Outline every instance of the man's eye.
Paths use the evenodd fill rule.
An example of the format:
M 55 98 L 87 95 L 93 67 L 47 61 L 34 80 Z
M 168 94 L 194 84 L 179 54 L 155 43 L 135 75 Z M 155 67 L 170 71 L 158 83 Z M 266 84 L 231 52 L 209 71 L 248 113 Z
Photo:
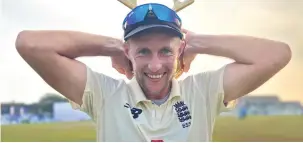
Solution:
M 162 52 L 161 53 L 165 55 L 172 55 L 172 51 L 168 49 L 164 49 L 160 51 Z
M 143 49 L 138 52 L 140 55 L 145 55 L 149 54 L 149 50 L 145 49 Z

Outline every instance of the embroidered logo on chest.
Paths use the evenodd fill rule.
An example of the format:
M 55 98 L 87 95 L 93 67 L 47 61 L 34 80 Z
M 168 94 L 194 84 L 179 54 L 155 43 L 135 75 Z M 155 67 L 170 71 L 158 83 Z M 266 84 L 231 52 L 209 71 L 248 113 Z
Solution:
M 191 117 L 190 112 L 187 105 L 182 101 L 178 101 L 180 102 L 177 102 L 173 105 L 177 114 L 177 116 L 179 120 L 179 121 L 182 125 L 183 128 L 186 128 L 190 126 L 191 124 Z
M 142 112 L 142 109 L 132 107 L 127 103 L 123 106 L 130 109 L 133 119 L 137 119 Z

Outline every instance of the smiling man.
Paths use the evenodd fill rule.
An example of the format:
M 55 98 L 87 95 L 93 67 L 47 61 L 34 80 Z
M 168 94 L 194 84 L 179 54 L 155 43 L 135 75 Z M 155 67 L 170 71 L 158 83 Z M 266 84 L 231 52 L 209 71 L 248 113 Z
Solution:
M 72 106 L 89 114 L 96 123 L 97 135 L 97 141 L 211 141 L 213 129 L 216 117 L 221 112 L 228 109 L 227 104 L 259 87 L 289 63 L 291 56 L 290 49 L 287 44 L 280 42 L 246 36 L 218 35 L 207 35 L 197 34 L 181 28 L 181 20 L 174 11 L 163 5 L 151 3 L 138 6 L 127 15 L 123 23 L 124 37 L 124 42 L 110 37 L 72 31 L 24 31 L 19 34 L 16 41 L 17 50 L 27 63 L 51 86 L 71 101 Z M 178 67 L 182 67 L 181 72 L 189 70 L 191 62 L 197 54 L 206 54 L 231 58 L 234 62 L 214 71 L 210 71 L 188 76 L 183 80 L 176 80 Z M 85 65 L 74 58 L 84 56 L 111 56 L 113 66 L 117 71 L 131 79 L 129 82 L 112 78 L 100 73 L 95 72 Z M 186 35 L 184 38 L 182 32 Z

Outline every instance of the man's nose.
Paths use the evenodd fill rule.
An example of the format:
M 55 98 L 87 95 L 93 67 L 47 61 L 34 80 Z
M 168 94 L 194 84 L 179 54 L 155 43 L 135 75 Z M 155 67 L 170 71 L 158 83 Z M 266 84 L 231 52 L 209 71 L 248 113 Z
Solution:
M 154 56 L 151 60 L 149 64 L 148 63 L 148 67 L 152 72 L 156 72 L 162 68 L 162 63 L 160 59 L 156 56 Z

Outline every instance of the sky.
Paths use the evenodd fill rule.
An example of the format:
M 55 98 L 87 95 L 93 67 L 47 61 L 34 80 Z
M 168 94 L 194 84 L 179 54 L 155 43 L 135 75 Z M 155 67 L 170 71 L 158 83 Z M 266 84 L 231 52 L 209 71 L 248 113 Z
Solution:
M 122 27 L 122 22 L 125 16 L 130 10 L 116 0 L 96 0 L 28 0 L 24 1 L 16 0 L 0 0 L 0 84 L 1 102 L 12 102 L 10 101 L 29 103 L 37 102 L 42 95 L 46 93 L 58 93 L 44 82 L 29 66 L 19 55 L 14 46 L 16 37 L 19 32 L 23 30 L 70 30 L 79 31 L 115 37 L 121 39 L 123 34 Z M 183 27 L 200 34 L 209 34 L 213 35 L 228 34 L 244 35 L 253 36 L 286 42 L 291 47 L 293 54 L 291 62 L 280 72 L 262 86 L 251 93 L 255 95 L 278 95 L 281 100 L 290 101 L 301 101 L 303 104 L 303 39 L 303 1 L 297 0 L 267 0 L 266 2 L 261 0 L 249 0 L 245 1 L 235 0 L 196 0 L 192 5 L 178 13 L 183 22 Z M 199 55 L 193 62 L 189 73 L 183 75 L 181 79 L 190 74 L 216 69 L 232 60 L 221 57 L 216 57 L 208 55 Z M 116 78 L 122 78 L 126 80 L 124 76 L 115 71 L 111 66 L 110 58 L 104 57 L 84 57 L 78 59 L 86 64 L 94 70 Z M 172 0 L 138 0 L 139 4 L 150 2 L 157 2 L 172 7 Z

